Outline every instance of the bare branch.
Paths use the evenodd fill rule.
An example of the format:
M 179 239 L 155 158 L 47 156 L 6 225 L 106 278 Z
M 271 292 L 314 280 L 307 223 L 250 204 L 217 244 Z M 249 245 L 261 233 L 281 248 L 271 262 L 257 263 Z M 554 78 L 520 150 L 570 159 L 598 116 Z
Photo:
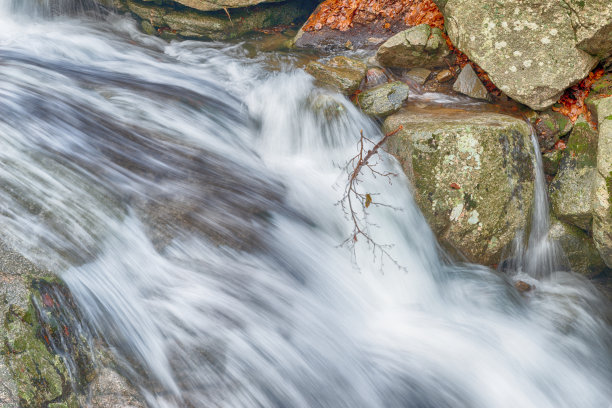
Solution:
M 386 134 L 376 143 L 363 135 L 361 130 L 358 144 L 359 152 L 349 160 L 345 168 L 348 174 L 347 184 L 342 198 L 339 203 L 348 219 L 352 221 L 353 229 L 351 235 L 340 245 L 350 247 L 355 257 L 355 245 L 359 239 L 363 239 L 371 247 L 374 257 L 380 256 L 381 268 L 386 257 L 399 268 L 403 269 L 388 251 L 394 246 L 390 244 L 382 244 L 374 240 L 369 233 L 369 227 L 376 226 L 367 222 L 368 210 L 370 206 L 378 206 L 398 209 L 392 206 L 375 200 L 371 197 L 380 195 L 376 193 L 364 193 L 359 191 L 360 176 L 366 168 L 374 178 L 379 177 L 387 178 L 390 184 L 392 184 L 391 178 L 398 175 L 392 172 L 380 171 L 376 169 L 380 159 L 379 150 L 389 139 L 403 129 L 402 124 L 396 129 Z M 365 142 L 371 143 L 373 147 L 366 151 Z M 360 208 L 362 215 L 358 212 Z

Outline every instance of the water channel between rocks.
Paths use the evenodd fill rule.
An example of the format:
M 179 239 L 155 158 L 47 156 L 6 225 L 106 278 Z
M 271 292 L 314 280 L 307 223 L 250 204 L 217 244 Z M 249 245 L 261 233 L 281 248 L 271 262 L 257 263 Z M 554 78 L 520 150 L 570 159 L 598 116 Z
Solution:
M 379 127 L 342 96 L 316 88 L 310 76 L 295 67 L 303 56 L 291 53 L 253 52 L 248 44 L 186 41 L 167 42 L 140 33 L 131 19 L 114 15 L 101 19 L 65 17 L 48 20 L 13 10 L 7 0 L 0 0 L 0 205 L 0 233 L 3 240 L 64 279 L 89 327 L 109 344 L 121 369 L 152 407 L 596 407 L 608 407 L 612 398 L 612 335 L 598 294 L 586 281 L 570 273 L 557 271 L 551 256 L 554 246 L 546 241 L 547 204 L 540 161 L 537 176 L 535 219 L 529 245 L 506 276 L 482 266 L 449 262 L 414 203 L 404 175 L 392 181 L 365 177 L 364 190 L 379 192 L 387 203 L 402 210 L 381 207 L 370 213 L 375 239 L 394 244 L 390 252 L 405 271 L 374 257 L 366 245 L 357 244 L 356 259 L 340 244 L 353 229 L 338 205 L 345 181 L 341 166 L 354 154 L 361 130 L 373 138 L 381 137 Z M 343 108 L 331 117 L 317 103 L 323 95 Z M 538 288 L 524 297 L 511 284 L 518 277 Z M 395 159 L 385 156 L 381 168 L 403 174 Z

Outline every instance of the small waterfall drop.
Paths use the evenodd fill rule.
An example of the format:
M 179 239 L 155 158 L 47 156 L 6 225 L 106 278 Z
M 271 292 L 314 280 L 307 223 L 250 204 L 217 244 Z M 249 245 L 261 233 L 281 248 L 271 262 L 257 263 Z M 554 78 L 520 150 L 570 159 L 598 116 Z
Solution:
M 407 179 L 400 175 L 391 187 L 378 179 L 364 179 L 364 188 L 381 193 L 389 204 L 404 210 L 381 209 L 372 213 L 373 234 L 394 245 L 392 254 L 408 272 L 387 266 L 383 274 L 367 247 L 357 247 L 360 272 L 354 270 L 350 253 L 338 246 L 352 230 L 337 205 L 339 166 L 352 156 L 361 130 L 372 138 L 380 137 L 378 127 L 342 96 L 317 89 L 303 71 L 293 68 L 291 54 L 263 54 L 251 59 L 241 43 L 167 42 L 141 34 L 132 19 L 110 15 L 102 21 L 83 16 L 50 21 L 36 16 L 14 23 L 12 11 L 0 12 L 0 76 L 0 187 L 0 233 L 3 239 L 64 278 L 90 327 L 110 344 L 121 369 L 154 407 L 273 407 L 336 408 L 475 407 L 600 408 L 612 401 L 612 335 L 598 296 L 589 286 L 568 273 L 554 272 L 548 249 L 539 247 L 547 234 L 544 177 L 538 172 L 534 220 L 524 264 L 539 289 L 528 296 L 519 295 L 505 276 L 478 265 L 446 263 L 428 226 L 412 200 Z M 380 165 L 401 175 L 400 165 L 388 156 Z

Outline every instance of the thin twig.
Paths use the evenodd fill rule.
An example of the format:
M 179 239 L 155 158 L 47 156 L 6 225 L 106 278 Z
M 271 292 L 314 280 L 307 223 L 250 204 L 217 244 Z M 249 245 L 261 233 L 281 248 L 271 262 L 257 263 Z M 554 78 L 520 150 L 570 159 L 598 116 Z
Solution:
M 375 258 L 379 254 L 381 258 L 381 267 L 385 257 L 391 260 L 398 268 L 402 268 L 388 251 L 394 245 L 377 243 L 370 235 L 367 228 L 371 225 L 367 222 L 367 208 L 371 206 L 381 206 L 396 209 L 392 206 L 375 200 L 371 197 L 379 195 L 360 192 L 357 187 L 360 181 L 359 177 L 364 169 L 368 169 L 373 177 L 383 177 L 388 178 L 391 184 L 391 177 L 398 175 L 392 172 L 381 172 L 374 167 L 380 162 L 370 163 L 374 157 L 379 158 L 379 149 L 393 136 L 403 129 L 402 124 L 398 128 L 384 135 L 379 142 L 375 143 L 363 135 L 363 131 L 360 132 L 360 138 L 358 143 L 359 151 L 354 157 L 350 159 L 345 168 L 349 171 L 348 181 L 342 198 L 339 202 L 348 218 L 352 221 L 353 227 L 352 234 L 340 245 L 350 247 L 355 257 L 355 245 L 359 238 L 363 238 L 371 247 Z M 365 152 L 365 141 L 375 145 Z M 363 212 L 363 216 L 359 216 L 356 206 L 360 206 Z

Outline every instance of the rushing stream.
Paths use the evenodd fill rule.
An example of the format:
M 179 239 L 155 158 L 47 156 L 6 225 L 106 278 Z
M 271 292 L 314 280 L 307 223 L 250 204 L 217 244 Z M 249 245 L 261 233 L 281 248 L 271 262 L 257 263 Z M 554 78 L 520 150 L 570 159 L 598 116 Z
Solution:
M 573 273 L 557 272 L 549 259 L 552 246 L 546 240 L 546 225 L 532 233 L 530 248 L 514 272 L 504 275 L 481 266 L 449 263 L 413 202 L 405 178 L 364 180 L 364 190 L 379 192 L 386 203 L 402 209 L 378 208 L 371 212 L 372 233 L 379 242 L 395 244 L 389 251 L 402 269 L 376 256 L 360 241 L 354 254 L 339 245 L 353 230 L 338 204 L 345 180 L 342 165 L 354 155 L 360 130 L 374 138 L 380 137 L 378 127 L 341 96 L 317 89 L 305 72 L 294 68 L 292 54 L 264 53 L 253 57 L 241 43 L 167 42 L 140 33 L 129 17 L 48 16 L 79 11 L 74 2 L 59 1 L 50 9 L 37 9 L 29 2 L 0 0 L 0 233 L 3 240 L 65 279 L 89 324 L 112 348 L 125 373 L 153 407 L 436 407 L 607 408 L 612 400 L 612 338 L 597 291 Z M 518 277 L 537 286 L 537 291 L 522 297 L 511 284 Z M 394 159 L 387 158 L 380 166 L 402 173 Z M 547 206 L 541 178 L 539 215 Z M 342 109 L 321 109 L 341 104 Z

